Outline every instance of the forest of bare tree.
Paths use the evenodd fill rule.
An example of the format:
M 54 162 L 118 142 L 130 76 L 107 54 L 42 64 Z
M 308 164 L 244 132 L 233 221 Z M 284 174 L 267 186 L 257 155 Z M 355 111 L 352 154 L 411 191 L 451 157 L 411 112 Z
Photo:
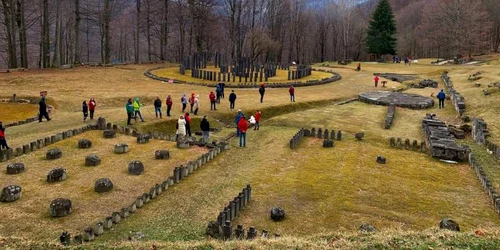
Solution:
M 62 65 L 92 62 L 107 63 L 170 61 L 177 62 L 193 52 L 224 53 L 226 60 L 235 60 L 244 56 L 260 62 L 290 62 L 307 63 L 342 59 L 365 60 L 370 58 L 366 51 L 365 41 L 367 28 L 378 0 L 155 0 L 0 0 L 0 68 L 55 67 Z M 401 56 L 426 57 L 444 57 L 451 58 L 459 55 L 467 57 L 500 49 L 500 5 L 497 0 L 390 0 L 397 26 L 397 51 Z

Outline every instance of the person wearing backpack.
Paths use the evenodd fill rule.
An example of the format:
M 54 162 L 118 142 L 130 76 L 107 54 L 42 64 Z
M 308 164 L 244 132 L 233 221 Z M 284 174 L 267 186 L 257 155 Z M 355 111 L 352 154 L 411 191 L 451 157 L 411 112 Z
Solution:
M 126 104 L 125 109 L 126 107 L 127 117 L 128 117 L 127 120 L 127 124 L 128 126 L 131 125 L 131 120 L 133 116 L 134 108 L 132 101 L 133 100 L 129 98 Z

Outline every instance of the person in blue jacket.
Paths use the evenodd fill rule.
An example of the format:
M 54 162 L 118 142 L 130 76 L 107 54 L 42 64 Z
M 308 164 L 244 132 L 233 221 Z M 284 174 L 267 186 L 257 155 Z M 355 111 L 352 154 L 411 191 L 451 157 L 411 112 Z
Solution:
M 441 90 L 438 94 L 437 97 L 439 100 L 439 109 L 444 108 L 444 103 L 446 96 L 442 88 Z

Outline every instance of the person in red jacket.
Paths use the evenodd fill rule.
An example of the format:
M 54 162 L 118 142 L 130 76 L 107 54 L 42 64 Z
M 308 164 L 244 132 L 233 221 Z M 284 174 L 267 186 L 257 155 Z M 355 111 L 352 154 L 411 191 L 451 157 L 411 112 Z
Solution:
M 260 126 L 261 112 L 258 110 L 257 110 L 254 116 L 255 120 L 256 124 L 255 122 L 254 130 L 259 130 Z
M 216 107 L 216 97 L 213 91 L 211 91 L 209 95 L 209 97 L 211 105 L 211 110 L 214 109 L 212 110 L 217 110 Z
M 190 128 L 191 116 L 190 118 L 189 113 L 186 113 L 184 117 L 185 117 L 185 121 L 186 125 L 185 126 L 186 132 L 186 136 L 190 137 L 192 136 Z
M 376 88 L 378 85 L 379 79 L 378 75 L 375 75 L 374 79 L 375 85 Z
M 240 119 L 239 123 L 238 121 L 239 139 L 240 147 L 246 147 L 246 133 L 248 128 L 248 124 L 244 116 L 241 116 Z
M 191 95 L 191 96 L 188 101 L 189 101 L 191 109 L 191 113 L 195 112 L 193 111 L 193 107 L 195 102 L 195 95 L 194 91 Z
M 96 107 L 96 103 L 93 97 L 89 100 L 88 105 L 88 109 L 90 113 L 90 119 L 93 120 L 95 108 Z
M 10 147 L 8 147 L 5 137 L 5 128 L 4 128 L 2 123 L 0 120 L 0 149 L 10 149 Z
M 294 85 L 290 85 L 289 91 L 290 97 L 291 102 L 295 102 L 295 95 L 294 97 L 295 90 L 293 86 Z
M 170 95 L 168 95 L 166 99 L 167 111 L 167 116 L 171 116 L 170 113 L 173 103 L 173 101 Z

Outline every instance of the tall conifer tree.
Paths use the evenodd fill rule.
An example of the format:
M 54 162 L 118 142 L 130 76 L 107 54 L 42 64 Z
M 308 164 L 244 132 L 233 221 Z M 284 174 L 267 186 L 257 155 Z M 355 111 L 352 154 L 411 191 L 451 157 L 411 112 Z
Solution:
M 375 54 L 379 57 L 380 55 L 387 54 L 395 54 L 397 42 L 396 35 L 396 25 L 392 9 L 388 0 L 380 0 L 380 1 L 375 10 L 371 21 L 368 29 L 367 36 L 366 44 L 368 53 Z

